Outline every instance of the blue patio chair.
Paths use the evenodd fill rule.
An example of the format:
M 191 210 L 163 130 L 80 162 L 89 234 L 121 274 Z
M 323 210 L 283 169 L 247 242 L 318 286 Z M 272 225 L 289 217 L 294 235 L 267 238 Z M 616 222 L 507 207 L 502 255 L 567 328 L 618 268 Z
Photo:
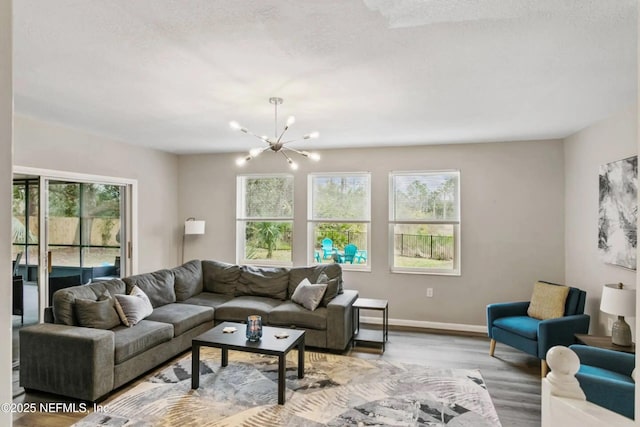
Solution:
M 363 262 L 363 260 L 366 264 L 367 258 L 367 250 L 359 250 L 356 255 L 355 258 L 356 262 L 359 263 Z
M 347 244 L 344 249 L 344 253 L 340 255 L 340 263 L 345 263 L 349 262 L 349 263 L 353 264 L 355 258 L 357 253 L 358 253 L 358 249 L 356 245 L 352 244 Z
M 331 259 L 333 256 L 334 250 L 333 246 L 333 242 L 332 240 L 328 238 L 324 238 L 321 243 L 321 248 L 323 252 L 322 258 L 325 259 Z

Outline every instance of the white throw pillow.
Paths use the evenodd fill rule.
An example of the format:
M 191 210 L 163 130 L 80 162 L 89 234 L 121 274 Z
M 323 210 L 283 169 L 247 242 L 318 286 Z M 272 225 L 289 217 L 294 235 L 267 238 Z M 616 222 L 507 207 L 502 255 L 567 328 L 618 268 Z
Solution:
M 152 314 L 153 308 L 148 296 L 138 287 L 134 286 L 129 295 L 119 294 L 115 295 L 116 305 L 116 310 L 121 318 L 123 324 L 130 327 Z
M 321 301 L 327 288 L 327 284 L 311 284 L 307 278 L 304 278 L 296 288 L 291 298 L 293 302 L 303 306 L 307 309 L 313 311 L 317 308 Z

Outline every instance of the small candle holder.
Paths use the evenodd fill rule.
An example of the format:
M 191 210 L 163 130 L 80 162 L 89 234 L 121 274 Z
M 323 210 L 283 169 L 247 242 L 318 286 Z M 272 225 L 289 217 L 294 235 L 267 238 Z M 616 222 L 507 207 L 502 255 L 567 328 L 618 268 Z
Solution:
M 259 341 L 262 336 L 262 321 L 261 316 L 257 315 L 251 315 L 247 317 L 246 336 L 247 340 L 254 342 Z

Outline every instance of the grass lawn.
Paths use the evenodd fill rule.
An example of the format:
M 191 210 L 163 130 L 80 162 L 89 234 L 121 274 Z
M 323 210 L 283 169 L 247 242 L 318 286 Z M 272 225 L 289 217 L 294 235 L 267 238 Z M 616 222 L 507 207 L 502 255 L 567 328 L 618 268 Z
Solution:
M 291 253 L 291 249 L 283 250 L 274 250 L 270 259 L 267 258 L 267 250 L 262 248 L 248 248 L 247 252 L 251 253 L 250 258 L 248 255 L 247 259 L 256 260 L 282 261 L 287 262 L 291 262 L 292 258 Z
M 449 269 L 453 269 L 453 260 L 440 260 L 424 258 L 410 257 L 406 257 L 396 256 L 395 259 L 396 266 L 400 267 L 419 268 L 428 268 Z
M 395 258 L 396 266 L 400 267 L 415 268 L 426 268 L 449 269 L 453 268 L 453 260 L 438 260 L 425 258 L 396 256 Z M 291 252 L 290 248 L 285 250 L 274 250 L 270 261 L 276 261 L 291 262 Z M 251 260 L 266 260 L 267 250 L 260 248 L 251 248 L 252 252 Z M 327 259 L 322 259 L 321 263 L 326 264 L 334 262 L 332 258 Z

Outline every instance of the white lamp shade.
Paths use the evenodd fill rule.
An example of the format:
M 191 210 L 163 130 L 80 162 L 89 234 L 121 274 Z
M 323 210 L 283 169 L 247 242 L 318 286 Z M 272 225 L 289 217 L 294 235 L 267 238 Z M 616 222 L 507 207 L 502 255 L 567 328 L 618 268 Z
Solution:
M 619 316 L 626 316 L 635 317 L 636 290 L 631 288 L 619 288 L 619 284 L 605 284 L 603 288 L 600 310 L 607 313 Z
M 187 220 L 185 222 L 184 235 L 201 235 L 205 234 L 205 220 Z

